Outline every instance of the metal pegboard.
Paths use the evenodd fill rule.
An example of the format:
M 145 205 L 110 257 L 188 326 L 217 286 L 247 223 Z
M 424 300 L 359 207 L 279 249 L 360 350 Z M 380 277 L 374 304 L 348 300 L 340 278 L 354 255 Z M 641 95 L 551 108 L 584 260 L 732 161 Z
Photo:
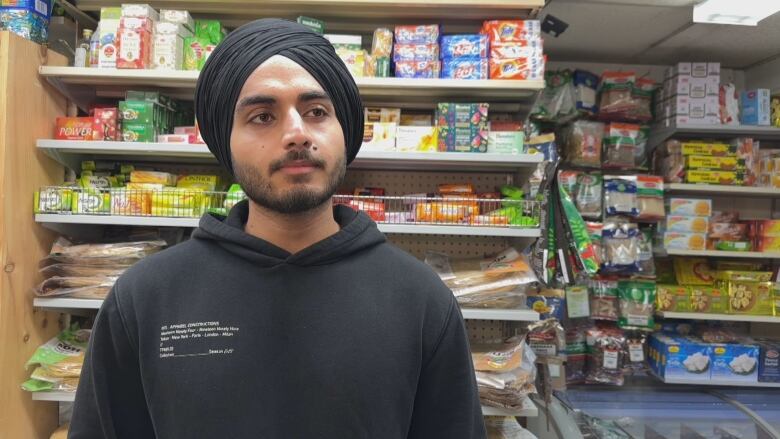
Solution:
M 414 235 L 390 234 L 386 236 L 390 242 L 421 260 L 424 259 L 426 251 L 433 251 L 447 254 L 455 258 L 480 257 L 500 252 L 509 246 L 509 239 L 500 237 L 455 236 L 445 235 Z
M 527 332 L 526 329 L 528 322 L 514 322 L 494 320 L 478 320 L 470 319 L 464 321 L 470 342 L 481 342 L 494 341 L 498 339 L 502 339 Z
M 514 173 L 478 173 L 456 172 L 412 171 L 349 170 L 342 185 L 346 189 L 351 189 L 357 187 L 383 187 L 388 195 L 399 195 L 415 193 L 425 193 L 436 192 L 439 184 L 463 184 L 468 183 L 472 184 L 477 192 L 494 192 L 496 188 L 506 184 L 512 184 L 514 177 Z

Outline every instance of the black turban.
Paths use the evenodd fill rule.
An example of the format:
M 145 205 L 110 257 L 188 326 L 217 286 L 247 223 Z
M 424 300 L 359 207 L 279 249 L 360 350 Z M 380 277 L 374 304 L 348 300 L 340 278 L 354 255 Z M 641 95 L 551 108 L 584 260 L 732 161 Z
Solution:
M 357 85 L 344 63 L 337 55 L 332 45 L 322 36 L 297 23 L 279 19 L 260 19 L 244 25 L 229 34 L 216 48 L 208 59 L 198 79 L 195 94 L 195 112 L 201 133 L 209 149 L 223 166 L 232 173 L 233 169 L 230 149 L 230 141 L 235 109 L 240 92 L 245 82 L 258 66 L 273 56 L 280 55 L 288 58 L 306 69 L 318 82 L 331 99 L 345 139 L 347 164 L 354 159 L 361 145 L 363 136 L 363 109 Z

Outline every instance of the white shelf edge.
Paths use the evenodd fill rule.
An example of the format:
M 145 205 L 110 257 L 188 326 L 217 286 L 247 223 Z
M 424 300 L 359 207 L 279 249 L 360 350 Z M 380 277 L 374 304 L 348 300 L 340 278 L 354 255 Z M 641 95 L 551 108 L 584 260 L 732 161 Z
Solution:
M 465 307 L 460 309 L 464 318 L 464 319 L 481 320 L 519 321 L 528 321 L 530 322 L 539 320 L 539 313 L 532 310 L 491 309 L 485 309 L 467 308 Z
M 538 409 L 530 398 L 526 398 L 523 404 L 523 408 L 515 411 L 499 408 L 486 406 L 482 406 L 482 412 L 483 416 L 503 416 L 526 417 L 534 417 L 538 416 Z
M 700 184 L 671 183 L 665 185 L 665 190 L 671 193 L 697 193 L 717 195 L 717 194 L 730 195 L 740 195 L 760 197 L 767 197 L 775 196 L 780 197 L 780 189 L 776 188 L 762 187 L 740 186 L 714 185 Z
M 775 388 L 780 388 L 780 383 L 762 382 L 746 382 L 724 381 L 702 381 L 678 379 L 673 378 L 669 379 L 670 378 L 665 379 L 660 377 L 654 373 L 651 374 L 661 381 L 667 384 L 684 385 L 711 386 L 724 386 L 733 387 L 754 388 L 758 387 Z
M 540 237 L 540 228 L 522 228 L 448 225 L 394 224 L 379 223 L 377 228 L 384 233 L 478 236 L 516 237 L 521 238 L 533 238 Z M 68 224 L 113 225 L 161 227 L 197 227 L 199 223 L 199 218 L 178 218 L 130 216 L 94 215 L 44 214 L 35 214 L 35 221 L 39 223 Z
M 88 299 L 66 298 L 56 298 L 36 297 L 33 301 L 33 306 L 40 308 L 61 310 L 72 309 L 76 310 L 81 309 L 99 309 L 103 303 L 103 299 Z
M 659 256 L 688 256 L 711 257 L 740 258 L 773 259 L 780 259 L 780 252 L 747 252 L 729 251 L 707 250 L 702 251 L 692 250 L 659 249 L 653 253 Z
M 780 317 L 770 316 L 740 315 L 742 314 L 712 314 L 702 313 L 678 312 L 658 311 L 656 314 L 661 317 L 671 319 L 709 320 L 722 321 L 751 322 L 776 323 L 780 323 Z
M 74 392 L 66 392 L 44 391 L 39 392 L 32 392 L 32 399 L 35 401 L 42 401 L 65 402 L 74 402 L 76 393 Z

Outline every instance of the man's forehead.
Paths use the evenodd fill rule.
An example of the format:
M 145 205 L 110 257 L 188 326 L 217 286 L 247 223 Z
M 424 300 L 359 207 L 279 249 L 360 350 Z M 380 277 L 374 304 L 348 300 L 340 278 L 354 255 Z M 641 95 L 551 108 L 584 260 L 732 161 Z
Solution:
M 249 76 L 243 86 L 240 95 L 242 97 L 247 94 L 263 92 L 278 92 L 315 91 L 324 92 L 323 88 L 315 78 L 302 66 L 289 58 L 279 55 L 270 58 L 257 67 Z

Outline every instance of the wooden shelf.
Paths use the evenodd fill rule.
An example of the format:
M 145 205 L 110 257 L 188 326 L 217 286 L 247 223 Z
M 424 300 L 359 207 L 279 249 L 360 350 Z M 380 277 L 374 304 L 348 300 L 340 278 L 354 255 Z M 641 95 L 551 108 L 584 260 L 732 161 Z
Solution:
M 657 311 L 657 316 L 669 319 L 684 319 L 695 320 L 718 321 L 752 322 L 773 323 L 780 323 L 780 317 L 770 316 L 763 316 L 736 314 L 711 314 L 705 313 L 679 312 Z

